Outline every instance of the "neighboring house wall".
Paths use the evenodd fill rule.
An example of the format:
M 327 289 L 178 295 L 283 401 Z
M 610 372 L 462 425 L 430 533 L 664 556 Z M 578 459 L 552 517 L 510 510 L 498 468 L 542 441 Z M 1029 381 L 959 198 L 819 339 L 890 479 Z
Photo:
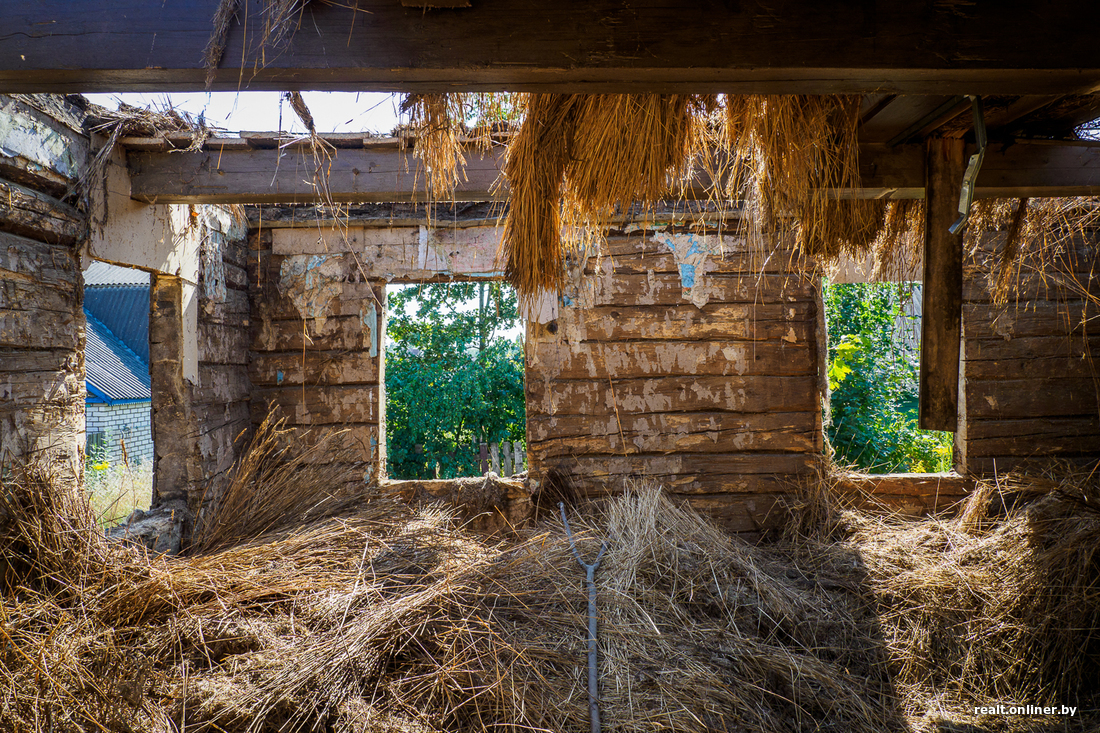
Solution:
M 0 465 L 33 457 L 43 462 L 60 477 L 76 483 L 82 480 L 84 464 L 84 316 L 82 308 L 82 283 L 77 246 L 87 235 L 87 217 L 60 199 L 84 172 L 89 141 L 81 134 L 79 118 L 56 97 L 0 96 Z
M 99 403 L 87 403 L 86 409 L 87 452 L 90 459 L 102 459 L 112 465 L 126 463 L 133 465 L 150 461 L 153 455 L 153 441 L 151 423 L 151 400 L 111 404 Z

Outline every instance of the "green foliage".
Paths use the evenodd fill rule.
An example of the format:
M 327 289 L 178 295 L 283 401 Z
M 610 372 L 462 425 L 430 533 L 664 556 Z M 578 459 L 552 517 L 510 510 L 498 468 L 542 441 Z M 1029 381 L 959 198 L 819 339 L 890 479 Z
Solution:
M 396 478 L 432 478 L 438 462 L 441 477 L 479 475 L 475 442 L 523 441 L 525 433 L 524 366 L 521 344 L 497 337 L 500 332 L 519 324 L 515 292 L 502 283 L 446 283 L 407 287 L 389 295 L 388 345 L 386 354 L 387 450 L 390 475 Z
M 951 470 L 952 443 L 951 434 L 919 430 L 917 426 L 917 406 L 919 359 L 915 335 L 919 330 L 919 320 L 906 314 L 904 308 L 910 296 L 909 287 L 887 284 L 839 284 L 826 286 L 824 295 L 829 342 L 829 379 L 831 419 L 827 432 L 838 462 L 852 465 L 871 472 L 933 472 Z

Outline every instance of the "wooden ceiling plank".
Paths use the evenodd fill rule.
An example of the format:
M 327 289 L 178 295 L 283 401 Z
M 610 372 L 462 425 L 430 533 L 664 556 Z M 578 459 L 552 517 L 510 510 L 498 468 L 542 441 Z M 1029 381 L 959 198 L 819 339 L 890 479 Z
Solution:
M 1080 29 L 1100 26 L 1100 5 L 1093 0 L 1027 3 L 1006 14 L 998 3 L 869 3 L 859 0 L 826 3 L 792 0 L 779 12 L 765 2 L 673 3 L 651 0 L 624 3 L 619 0 L 483 0 L 462 11 L 427 11 L 388 0 L 359 0 L 355 3 L 304 3 L 298 31 L 284 49 L 262 49 L 258 43 L 266 19 L 265 0 L 242 0 L 241 24 L 230 27 L 223 64 L 213 79 L 212 90 L 451 91 L 822 93 L 1015 94 L 1089 94 L 1100 91 L 1100 59 L 1091 36 Z M 4 42 L 0 46 L 0 92 L 137 92 L 204 91 L 207 74 L 201 63 L 219 0 L 184 0 L 162 3 L 139 0 L 88 0 L 48 4 L 37 0 L 5 0 L 0 6 Z
M 887 141 L 887 147 L 893 147 L 917 139 L 922 139 L 941 126 L 959 115 L 964 111 L 970 109 L 969 99 L 965 96 L 957 95 L 942 104 L 919 119 Z

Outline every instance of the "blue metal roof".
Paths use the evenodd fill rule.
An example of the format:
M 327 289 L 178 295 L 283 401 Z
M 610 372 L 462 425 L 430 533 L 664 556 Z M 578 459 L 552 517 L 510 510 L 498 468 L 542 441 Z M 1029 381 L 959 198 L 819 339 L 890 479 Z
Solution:
M 147 287 L 150 283 L 150 276 L 148 272 L 126 267 L 122 267 L 98 261 L 92 261 L 83 273 L 85 287 L 109 285 L 139 285 Z
M 85 308 L 87 326 L 85 357 L 87 397 L 87 402 L 104 402 L 110 404 L 151 399 L 151 382 L 147 364 L 131 350 L 91 313 Z
M 113 285 L 85 287 L 85 310 L 91 313 L 146 363 L 149 361 L 149 331 L 150 289 L 148 285 Z

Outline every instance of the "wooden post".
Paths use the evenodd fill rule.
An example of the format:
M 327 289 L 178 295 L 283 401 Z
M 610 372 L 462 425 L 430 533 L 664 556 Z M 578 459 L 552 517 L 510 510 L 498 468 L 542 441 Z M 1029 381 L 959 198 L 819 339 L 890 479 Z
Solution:
M 491 468 L 494 473 L 500 475 L 500 448 L 498 443 L 495 442 L 490 445 L 491 463 Z
M 526 455 L 519 442 L 513 443 L 514 457 L 514 469 L 515 473 L 522 473 L 525 469 Z
M 957 217 L 964 166 L 964 140 L 935 138 L 928 141 L 926 164 L 925 233 L 922 328 L 920 374 L 919 427 L 926 430 L 956 431 L 958 421 L 958 391 L 961 332 L 963 264 L 962 233 L 952 235 L 948 230 Z
M 488 447 L 487 443 L 481 442 L 479 446 L 478 454 L 479 458 L 479 469 L 482 474 L 487 473 L 489 469 L 488 458 Z
M 502 467 L 503 471 L 502 475 L 509 477 L 513 475 L 513 467 L 511 445 L 508 441 L 504 441 L 501 445 L 502 449 Z

